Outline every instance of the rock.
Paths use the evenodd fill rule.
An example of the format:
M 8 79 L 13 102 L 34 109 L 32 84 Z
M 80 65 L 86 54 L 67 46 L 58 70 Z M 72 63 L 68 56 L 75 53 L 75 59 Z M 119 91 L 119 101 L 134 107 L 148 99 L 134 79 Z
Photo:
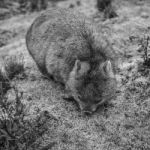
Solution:
M 141 17 L 146 19 L 149 18 L 149 14 L 145 12 L 142 12 L 141 15 Z

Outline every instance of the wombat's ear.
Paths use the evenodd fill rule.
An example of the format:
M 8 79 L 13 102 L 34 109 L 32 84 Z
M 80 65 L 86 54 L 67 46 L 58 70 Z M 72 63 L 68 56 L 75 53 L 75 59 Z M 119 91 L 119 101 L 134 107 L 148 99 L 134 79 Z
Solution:
M 85 74 L 89 71 L 90 67 L 89 63 L 80 61 L 81 60 L 76 60 L 74 67 L 75 74 L 78 78 L 79 77 Z
M 111 62 L 109 60 L 107 61 L 106 61 L 100 65 L 100 70 L 105 77 L 115 78 L 114 72 L 112 66 Z

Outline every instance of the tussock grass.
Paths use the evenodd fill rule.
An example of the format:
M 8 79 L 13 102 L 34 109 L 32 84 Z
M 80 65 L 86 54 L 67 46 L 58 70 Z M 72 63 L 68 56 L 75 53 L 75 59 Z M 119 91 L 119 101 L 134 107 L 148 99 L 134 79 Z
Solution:
M 2 73 L 2 69 L 1 67 L 0 74 L 0 95 L 4 95 L 2 94 L 6 93 L 6 91 L 10 88 L 10 84 L 7 78 L 5 78 L 3 71 Z
M 112 19 L 110 18 L 114 18 L 118 16 L 117 13 L 116 13 L 114 8 L 110 5 L 107 7 L 106 8 L 104 11 L 104 18 L 106 18 L 106 19 L 108 18 Z
M 140 46 L 139 51 L 143 52 L 142 56 L 143 58 L 143 64 L 149 67 L 150 67 L 150 42 L 149 44 L 150 40 L 150 37 L 149 36 L 145 36 L 139 40 L 139 44 Z
M 110 5 L 111 5 L 112 0 L 97 0 L 97 7 L 99 11 L 103 11 Z
M 117 12 L 116 14 L 115 9 L 112 5 L 113 0 L 97 0 L 97 7 L 99 11 L 104 13 L 104 17 L 105 19 L 117 17 Z
M 0 95 L 2 95 L 6 93 L 8 89 L 9 90 L 11 86 L 11 85 L 10 81 L 16 76 L 19 74 L 23 73 L 25 71 L 24 64 L 24 58 L 22 54 L 21 54 L 17 56 L 13 55 L 15 56 L 7 56 L 3 58 L 3 62 L 1 66 L 0 67 Z
M 9 56 L 4 59 L 4 64 L 5 70 L 7 74 L 7 77 L 10 79 L 12 79 L 17 75 L 25 71 L 24 64 L 24 58 L 23 54 L 21 54 L 17 56 L 13 55 L 15 56 Z

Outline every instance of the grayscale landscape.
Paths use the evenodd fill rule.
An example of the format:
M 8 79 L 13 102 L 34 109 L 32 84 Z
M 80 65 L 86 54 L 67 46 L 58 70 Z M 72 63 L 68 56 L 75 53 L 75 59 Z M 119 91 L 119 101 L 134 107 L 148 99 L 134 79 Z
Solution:
M 110 5 L 103 8 L 96 2 L 99 0 L 46 0 L 44 6 L 37 0 L 34 7 L 31 6 L 33 0 L 22 1 L 16 0 L 0 0 L 0 150 L 90 150 L 150 150 L 150 0 L 112 0 Z M 115 75 L 117 82 L 117 87 L 115 97 L 98 107 L 96 111 L 89 115 L 82 112 L 75 100 L 62 98 L 65 94 L 64 86 L 49 79 L 40 72 L 35 62 L 27 50 L 26 41 L 25 37 L 28 30 L 35 19 L 37 17 L 47 9 L 53 8 L 66 8 L 75 12 L 80 12 L 93 21 L 98 28 L 96 34 L 104 34 L 115 52 L 116 58 Z M 101 42 L 101 35 L 99 38 Z

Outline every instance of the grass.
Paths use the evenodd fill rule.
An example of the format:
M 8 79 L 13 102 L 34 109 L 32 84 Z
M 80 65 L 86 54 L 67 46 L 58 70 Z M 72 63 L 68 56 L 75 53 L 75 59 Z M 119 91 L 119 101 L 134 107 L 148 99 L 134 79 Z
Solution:
M 128 81 L 126 85 L 126 88 L 124 97 L 125 97 L 124 101 L 122 105 L 122 109 L 124 114 L 124 119 L 122 125 L 123 129 L 121 130 L 121 134 L 122 144 L 124 141 L 125 145 L 125 149 L 141 149 L 148 150 L 150 147 L 150 136 L 149 126 L 150 122 L 149 113 L 150 104 L 148 98 L 149 100 L 150 92 L 150 86 L 149 73 L 150 73 L 149 69 L 145 69 L 141 71 L 137 70 L 134 73 L 133 71 L 132 77 Z M 139 66 L 143 68 L 145 67 L 143 66 Z
M 97 7 L 99 11 L 104 11 L 110 4 L 111 6 L 112 0 L 104 0 L 106 1 L 102 0 L 97 0 Z
M 10 90 L 10 83 L 7 78 L 5 78 L 3 71 L 2 73 L 2 69 L 1 67 L 0 76 L 0 95 L 2 95 L 6 93 L 9 88 Z
M 24 64 L 24 58 L 22 54 L 21 54 L 17 56 L 6 56 L 3 60 L 3 65 L 1 66 L 0 73 L 1 88 L 0 89 L 0 150 L 34 150 L 40 149 L 41 150 L 50 149 L 57 143 L 54 141 L 49 141 L 45 144 L 43 146 L 44 140 L 44 135 L 48 130 L 50 126 L 50 120 L 55 120 L 57 123 L 57 119 L 47 111 L 41 111 L 39 107 L 36 107 L 34 114 L 35 115 L 30 115 L 30 105 L 27 104 L 27 100 L 24 100 L 24 92 L 18 90 L 17 85 L 12 84 L 12 80 L 16 81 L 22 79 L 22 76 L 24 76 L 25 69 Z M 10 89 L 11 96 L 6 92 Z
M 8 56 L 4 58 L 4 64 L 5 70 L 7 74 L 7 76 L 10 80 L 12 79 L 17 75 L 24 72 L 25 71 L 24 64 L 24 58 L 23 54 L 21 54 L 17 56 L 13 55 L 15 56 Z
M 15 56 L 7 56 L 3 58 L 3 64 L 1 65 L 0 72 L 0 95 L 2 95 L 6 93 L 8 89 L 9 90 L 11 87 L 11 80 L 18 75 L 24 72 L 25 71 L 24 64 L 24 58 L 22 54 L 21 54 L 17 56 L 13 55 Z
M 104 13 L 104 17 L 105 19 L 109 19 L 114 18 L 118 16 L 116 12 L 115 13 L 115 8 L 110 5 L 109 6 L 105 8 Z
M 150 43 L 149 45 L 150 37 L 149 36 L 145 36 L 139 40 L 139 44 L 140 46 L 139 51 L 140 51 L 144 54 L 142 54 L 144 66 L 145 65 L 149 67 L 150 67 L 150 51 L 149 53 L 150 49 Z
M 99 11 L 104 13 L 104 18 L 107 19 L 113 18 L 118 16 L 116 12 L 115 13 L 115 9 L 112 5 L 113 0 L 97 0 L 97 7 Z
M 48 129 L 48 123 L 47 125 L 48 120 L 52 117 L 47 111 L 43 111 L 43 112 L 39 110 L 36 114 L 36 117 L 32 117 L 28 114 L 29 110 L 29 107 L 23 103 L 23 92 L 20 92 L 16 87 L 12 87 L 13 91 L 15 95 L 15 99 L 10 99 L 6 96 L 1 97 L 0 102 L 0 149 L 7 150 L 27 150 L 32 149 L 30 150 L 35 150 L 40 147 L 41 141 L 43 141 L 43 136 Z M 49 144 L 43 147 L 42 149 L 44 149 L 44 147 L 48 147 L 49 148 L 53 146 L 55 142 L 50 143 L 49 141 Z

